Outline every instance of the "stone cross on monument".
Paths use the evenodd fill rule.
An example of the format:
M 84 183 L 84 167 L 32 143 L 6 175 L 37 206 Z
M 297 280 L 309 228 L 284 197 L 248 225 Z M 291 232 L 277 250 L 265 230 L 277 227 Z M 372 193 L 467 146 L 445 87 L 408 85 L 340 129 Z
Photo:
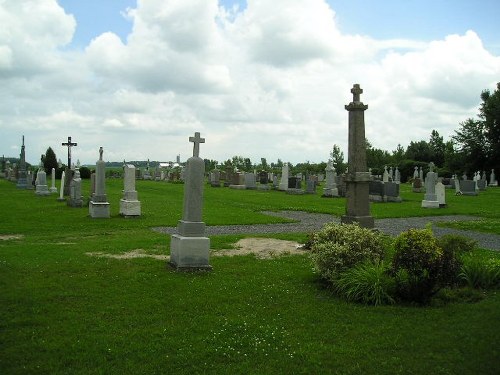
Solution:
M 370 215 L 369 196 L 369 182 L 371 179 L 370 173 L 367 168 L 366 157 L 365 127 L 364 118 L 364 111 L 369 107 L 360 101 L 360 95 L 363 91 L 358 84 L 354 84 L 351 92 L 353 95 L 353 101 L 344 107 L 349 113 L 348 148 L 348 172 L 345 179 L 347 190 L 346 214 L 341 217 L 341 223 L 358 223 L 361 227 L 374 228 L 374 218 Z
M 68 168 L 71 168 L 71 147 L 76 146 L 77 146 L 77 143 L 73 143 L 71 139 L 71 136 L 69 136 L 67 142 L 63 142 L 62 145 L 63 146 L 67 146 L 68 148 L 68 165 L 67 163 Z
M 193 142 L 194 143 L 193 148 L 193 157 L 199 157 L 199 147 L 200 143 L 205 143 L 205 139 L 200 137 L 200 133 L 199 132 L 195 132 L 195 136 L 193 137 L 189 137 L 189 142 Z

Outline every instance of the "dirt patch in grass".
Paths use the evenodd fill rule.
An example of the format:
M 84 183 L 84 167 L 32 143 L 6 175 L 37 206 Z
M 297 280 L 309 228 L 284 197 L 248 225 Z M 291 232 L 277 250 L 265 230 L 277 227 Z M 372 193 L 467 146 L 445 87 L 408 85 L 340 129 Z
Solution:
M 269 259 L 275 257 L 286 255 L 301 254 L 305 253 L 304 249 L 299 248 L 299 244 L 296 242 L 269 238 L 244 238 L 235 243 L 235 249 L 221 250 L 212 253 L 211 256 L 232 256 L 253 254 L 260 259 Z
M 9 235 L 7 234 L 5 235 L 0 235 L 0 241 L 5 240 L 13 240 L 20 239 L 24 238 L 24 235 L 16 234 Z
M 215 251 L 211 251 L 210 256 L 216 257 L 221 256 L 233 256 L 254 254 L 258 259 L 268 259 L 285 255 L 303 254 L 305 251 L 299 247 L 298 242 L 266 238 L 244 238 L 237 242 L 234 249 L 228 249 Z M 170 257 L 168 255 L 150 254 L 146 253 L 144 249 L 137 249 L 121 254 L 113 254 L 98 252 L 89 252 L 85 254 L 89 256 L 103 257 L 117 259 L 128 259 L 149 257 L 155 259 L 167 261 Z

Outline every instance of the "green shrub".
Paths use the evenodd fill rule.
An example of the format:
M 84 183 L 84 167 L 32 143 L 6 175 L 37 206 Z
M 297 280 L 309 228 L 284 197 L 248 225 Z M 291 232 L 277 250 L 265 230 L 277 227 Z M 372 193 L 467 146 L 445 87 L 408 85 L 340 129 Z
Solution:
M 412 229 L 402 233 L 396 238 L 394 245 L 394 253 L 392 269 L 397 281 L 397 293 L 401 299 L 422 303 L 427 302 L 430 298 L 437 290 L 439 280 L 441 275 L 443 252 L 432 232 L 430 228 L 420 230 Z
M 321 230 L 313 234 L 311 242 L 311 257 L 316 269 L 322 277 L 332 282 L 338 278 L 341 273 L 354 266 L 365 261 L 377 262 L 383 258 L 384 253 L 382 235 L 369 229 L 362 228 L 355 224 L 342 224 L 328 223 Z
M 447 234 L 438 239 L 438 245 L 443 250 L 440 283 L 443 285 L 452 286 L 457 284 L 459 280 L 459 275 L 462 264 L 461 257 L 465 254 L 472 252 L 477 246 L 477 241 L 459 235 Z
M 344 272 L 340 276 L 335 282 L 335 288 L 338 293 L 349 301 L 355 301 L 373 305 L 393 304 L 395 301 L 393 297 L 395 292 L 395 280 L 388 274 L 387 269 L 383 261 L 375 263 L 369 262 L 364 262 L 353 267 Z
M 485 289 L 500 286 L 500 261 L 496 259 L 487 259 L 487 260 L 470 255 L 463 258 L 463 263 L 458 277 L 468 286 L 474 288 L 481 288 Z
M 81 178 L 84 179 L 90 179 L 91 175 L 91 172 L 89 168 L 84 166 L 83 166 L 79 168 Z

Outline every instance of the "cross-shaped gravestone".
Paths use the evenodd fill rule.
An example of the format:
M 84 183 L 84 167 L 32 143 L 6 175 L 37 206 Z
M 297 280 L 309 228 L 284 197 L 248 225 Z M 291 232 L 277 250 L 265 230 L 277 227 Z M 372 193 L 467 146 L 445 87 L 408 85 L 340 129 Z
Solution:
M 68 168 L 71 168 L 71 147 L 73 146 L 77 146 L 77 143 L 72 143 L 70 135 L 67 142 L 62 143 L 62 146 L 67 146 L 68 148 L 68 165 L 67 163 Z
M 199 157 L 199 144 L 201 143 L 205 143 L 205 139 L 200 137 L 200 133 L 199 132 L 195 132 L 195 136 L 193 137 L 189 137 L 189 141 L 194 143 L 193 153 L 193 157 Z
M 361 89 L 359 84 L 354 84 L 352 90 L 351 88 L 351 92 L 353 95 L 353 102 L 360 102 L 360 94 L 364 93 L 363 92 L 363 90 Z

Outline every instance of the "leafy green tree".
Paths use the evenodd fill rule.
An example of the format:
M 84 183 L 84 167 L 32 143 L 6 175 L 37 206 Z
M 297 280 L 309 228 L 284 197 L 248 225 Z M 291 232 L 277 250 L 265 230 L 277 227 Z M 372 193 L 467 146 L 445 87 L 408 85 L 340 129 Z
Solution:
M 432 160 L 436 166 L 441 167 L 444 165 L 445 157 L 445 149 L 446 147 L 442 137 L 436 130 L 432 130 L 430 139 L 429 144 L 431 162 Z
M 483 124 L 488 149 L 487 155 L 489 158 L 487 165 L 488 168 L 494 168 L 498 170 L 500 167 L 500 82 L 499 82 L 495 91 L 491 94 L 489 90 L 482 91 L 481 98 L 483 102 L 480 107 L 479 116 Z
M 396 165 L 400 165 L 398 164 L 405 159 L 405 151 L 401 144 L 398 144 L 396 150 L 393 151 L 392 156 L 392 160 Z
M 432 161 L 432 155 L 431 150 L 429 144 L 424 140 L 417 142 L 411 141 L 407 148 L 406 153 L 406 159 L 424 162 L 428 162 Z
M 330 153 L 330 158 L 332 161 L 333 167 L 335 168 L 336 172 L 340 174 L 344 172 L 346 167 L 346 163 L 344 163 L 344 153 L 343 153 L 338 145 L 334 144 L 331 152 Z
M 58 164 L 56 156 L 52 148 L 48 147 L 46 151 L 45 155 L 42 155 L 42 160 L 45 172 L 46 172 L 48 176 L 51 172 L 53 167 L 56 171 L 58 168 Z
M 470 118 L 459 124 L 460 128 L 453 137 L 457 144 L 465 162 L 463 167 L 465 171 L 470 173 L 483 169 L 487 160 L 488 143 L 485 132 L 484 122 Z

